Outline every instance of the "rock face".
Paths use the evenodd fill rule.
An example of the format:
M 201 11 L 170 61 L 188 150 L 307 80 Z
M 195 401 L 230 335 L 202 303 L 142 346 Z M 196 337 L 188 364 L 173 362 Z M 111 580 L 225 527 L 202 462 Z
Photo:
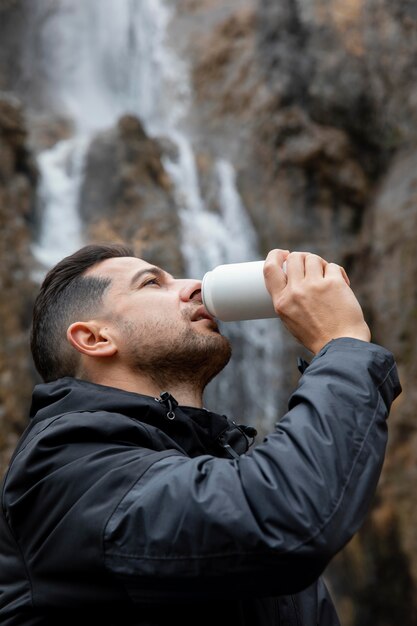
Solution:
M 210 183 L 214 160 L 220 153 L 235 164 L 241 196 L 258 233 L 262 255 L 274 247 L 311 250 L 345 266 L 363 306 L 375 340 L 394 352 L 400 368 L 403 391 L 392 410 L 386 463 L 373 508 L 363 528 L 328 568 L 326 575 L 345 626 L 417 625 L 417 504 L 413 496 L 417 475 L 416 389 L 417 359 L 417 258 L 414 251 L 417 231 L 417 7 L 413 0 L 229 0 L 176 0 L 177 15 L 171 28 L 172 42 L 189 61 L 195 99 L 186 122 L 196 150 L 203 191 L 207 192 L 210 209 L 218 211 Z M 147 136 L 138 118 L 125 114 L 114 128 L 100 134 L 90 146 L 80 207 L 89 241 L 121 240 L 130 242 L 141 256 L 180 276 L 184 270 L 180 250 L 180 226 L 172 186 L 163 166 L 163 153 L 173 147 Z M 27 349 L 27 332 L 33 288 L 29 278 L 31 227 L 36 174 L 27 149 L 28 142 L 19 104 L 9 96 L 0 98 L 0 241 L 3 263 L 0 273 L 4 296 L 0 304 L 0 471 L 21 431 L 33 377 Z M 72 134 L 71 121 L 47 114 L 46 70 L 37 82 L 37 60 L 32 63 L 22 41 L 41 44 L 28 0 L 0 0 L 0 88 L 17 91 L 31 111 L 30 145 L 40 148 Z M 289 336 L 286 340 L 287 363 L 292 364 L 298 355 L 310 359 Z M 285 385 L 288 395 L 299 378 L 295 367 L 286 366 Z M 33 15 L 44 18 L 46 13 L 37 8 Z
M 180 226 L 173 195 L 172 184 L 162 164 L 162 150 L 158 142 L 149 138 L 146 134 L 139 120 L 131 115 L 126 115 L 120 119 L 116 128 L 101 134 L 92 142 L 87 159 L 85 180 L 81 194 L 80 211 L 88 228 L 88 241 L 123 241 L 131 244 L 139 256 L 166 269 L 171 273 L 178 276 L 183 274 L 183 262 L 180 250 Z
M 417 624 L 416 596 L 417 566 L 417 505 L 413 496 L 417 477 L 417 433 L 415 420 L 417 359 L 416 345 L 417 321 L 417 294 L 415 280 L 417 265 L 415 250 L 417 219 L 417 149 L 409 145 L 396 153 L 376 190 L 369 208 L 361 235 L 362 247 L 355 268 L 354 275 L 369 313 L 375 341 L 389 347 L 398 359 L 403 392 L 396 404 L 390 419 L 390 437 L 386 462 L 375 507 L 363 532 L 356 543 L 356 557 L 357 567 L 367 573 L 357 589 L 361 601 L 357 608 L 363 624 L 374 620 L 378 623 L 394 623 Z M 375 591 L 375 574 L 381 594 L 377 602 Z M 392 621 L 386 622 L 388 614 Z
M 414 2 L 389 3 L 382 0 L 323 1 L 263 0 L 259 3 L 243 3 L 214 28 L 205 41 L 199 37 L 192 49 L 195 56 L 194 76 L 200 116 L 206 126 L 224 137 L 236 134 L 242 148 L 234 156 L 239 168 L 239 188 L 259 234 L 264 254 L 273 247 L 311 250 L 346 266 L 372 328 L 374 340 L 392 350 L 398 361 L 404 391 L 393 408 L 390 423 L 391 433 L 386 463 L 374 507 L 362 531 L 333 562 L 327 573 L 344 624 L 416 624 L 417 552 L 417 505 L 413 497 L 417 466 L 416 409 L 416 264 L 413 246 L 416 235 L 416 142 L 417 124 L 415 60 L 417 45 L 417 13 Z M 301 351 L 289 338 L 287 348 L 290 357 Z M 289 391 L 297 379 L 289 377 L 287 383 Z
M 19 102 L 14 98 L 0 93 L 0 257 L 2 261 L 0 271 L 1 298 L 0 303 L 0 473 L 4 472 L 7 462 L 21 432 L 27 421 L 27 414 L 34 378 L 29 357 L 28 332 L 31 306 L 33 301 L 34 285 L 30 278 L 33 261 L 30 251 L 31 232 L 30 223 L 36 179 L 36 170 L 26 147 L 26 130 Z

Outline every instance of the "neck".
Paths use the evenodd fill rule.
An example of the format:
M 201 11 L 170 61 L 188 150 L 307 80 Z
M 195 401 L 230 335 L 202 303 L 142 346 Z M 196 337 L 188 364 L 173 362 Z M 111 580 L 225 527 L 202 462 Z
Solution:
M 108 386 L 131 392 L 158 398 L 162 392 L 167 391 L 175 398 L 180 405 L 191 406 L 198 408 L 202 408 L 203 404 L 203 391 L 190 381 L 190 385 L 183 381 L 168 380 L 160 381 L 156 381 L 149 377 L 141 373 L 126 371 L 96 371 L 93 373 L 90 372 L 82 377 L 97 384 Z

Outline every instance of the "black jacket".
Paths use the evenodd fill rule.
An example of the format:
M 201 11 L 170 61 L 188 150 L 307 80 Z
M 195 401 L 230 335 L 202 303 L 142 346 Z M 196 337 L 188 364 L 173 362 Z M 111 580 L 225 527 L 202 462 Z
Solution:
M 331 626 L 340 623 L 320 576 L 330 560 L 356 532 L 368 511 L 379 477 L 387 441 L 386 418 L 400 387 L 392 355 L 381 347 L 356 340 L 342 339 L 331 342 L 310 363 L 289 403 L 289 411 L 265 440 L 249 449 L 248 433 L 223 416 L 195 408 L 178 406 L 168 393 L 164 401 L 68 378 L 34 388 L 31 422 L 17 447 L 3 484 L 0 520 L 0 623 L 5 626 L 24 626 L 86 623 L 127 625 L 196 624 Z

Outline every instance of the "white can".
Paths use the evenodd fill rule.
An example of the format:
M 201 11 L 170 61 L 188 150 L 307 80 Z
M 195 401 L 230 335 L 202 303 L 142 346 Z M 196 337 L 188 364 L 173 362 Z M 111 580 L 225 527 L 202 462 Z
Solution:
M 249 262 L 219 265 L 204 275 L 202 283 L 202 298 L 204 306 L 210 314 L 222 321 L 236 321 L 253 319 L 276 318 L 277 314 L 274 309 L 271 297 L 266 287 L 263 272 L 264 261 L 253 261 Z

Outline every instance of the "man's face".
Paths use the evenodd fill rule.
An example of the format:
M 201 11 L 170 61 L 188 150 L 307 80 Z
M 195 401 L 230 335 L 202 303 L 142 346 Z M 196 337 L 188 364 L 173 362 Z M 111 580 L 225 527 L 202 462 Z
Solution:
M 103 299 L 103 312 L 101 316 L 111 329 L 118 348 L 118 357 L 124 365 L 148 373 L 154 380 L 166 385 L 172 377 L 189 382 L 191 378 L 203 388 L 227 363 L 232 352 L 228 340 L 220 334 L 216 321 L 210 316 L 202 304 L 201 293 L 201 281 L 190 279 L 174 279 L 170 274 L 140 259 L 132 257 L 122 257 L 104 260 L 89 270 L 85 275 L 110 278 L 112 282 Z

